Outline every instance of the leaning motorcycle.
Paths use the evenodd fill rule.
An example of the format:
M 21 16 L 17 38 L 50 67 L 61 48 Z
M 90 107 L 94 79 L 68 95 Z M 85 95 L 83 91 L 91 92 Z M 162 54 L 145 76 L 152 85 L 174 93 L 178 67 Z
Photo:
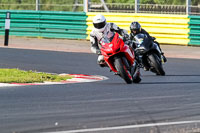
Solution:
M 105 62 L 106 64 L 110 69 L 112 71 L 117 75 L 124 79 L 127 84 L 131 84 L 132 82 L 137 83 L 139 83 L 141 80 L 140 75 L 140 71 L 137 62 L 136 63 L 135 58 L 134 51 L 128 46 L 130 45 L 125 44 L 123 40 L 119 35 L 118 33 L 114 33 L 112 37 L 108 38 L 107 36 L 102 37 L 101 41 L 100 39 L 101 49 L 101 53 L 104 57 Z
M 160 75 L 164 76 L 165 74 L 165 70 L 164 72 L 163 65 L 164 61 L 162 60 L 162 56 L 159 51 L 158 45 L 153 41 L 152 42 L 152 38 L 147 37 L 147 35 L 140 33 L 141 34 L 137 34 L 134 38 L 134 42 L 136 45 L 135 53 L 136 55 L 137 60 L 142 68 L 145 67 L 146 70 L 150 70 L 151 71 L 157 75 Z

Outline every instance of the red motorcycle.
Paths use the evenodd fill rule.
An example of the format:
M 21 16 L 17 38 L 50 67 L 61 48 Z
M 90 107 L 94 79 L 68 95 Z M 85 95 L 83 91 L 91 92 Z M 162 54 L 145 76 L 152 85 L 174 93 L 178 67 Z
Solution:
M 100 40 L 101 48 L 101 53 L 104 57 L 105 62 L 114 73 L 124 79 L 127 84 L 131 84 L 132 82 L 137 83 L 139 83 L 141 80 L 140 75 L 140 71 L 137 62 L 136 63 L 134 52 L 130 46 L 124 43 L 123 39 L 121 37 L 120 38 L 118 33 L 114 33 L 112 37 L 108 38 L 109 37 L 105 36 Z

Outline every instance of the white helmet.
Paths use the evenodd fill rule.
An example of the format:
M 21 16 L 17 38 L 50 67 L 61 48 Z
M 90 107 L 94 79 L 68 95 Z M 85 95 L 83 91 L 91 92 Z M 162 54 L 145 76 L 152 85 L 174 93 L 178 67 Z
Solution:
M 102 15 L 99 14 L 97 15 L 93 18 L 93 24 L 96 30 L 100 32 L 103 32 L 105 30 L 106 24 L 106 18 Z

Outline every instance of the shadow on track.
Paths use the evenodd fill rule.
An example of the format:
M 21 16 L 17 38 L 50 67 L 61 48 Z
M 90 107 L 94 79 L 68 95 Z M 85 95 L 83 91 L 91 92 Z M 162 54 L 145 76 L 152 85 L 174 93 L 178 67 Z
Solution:
M 167 76 L 181 76 L 179 77 L 187 76 L 191 76 L 194 77 L 192 76 L 196 77 L 200 77 L 200 75 L 164 75 Z
M 145 75 L 143 76 L 144 78 L 151 77 L 155 80 L 151 82 L 150 81 L 142 82 L 139 84 L 200 84 L 200 75 L 198 74 L 199 75 L 191 74 L 182 74 L 184 75 L 178 74 L 176 75 L 174 74 L 170 75 L 161 76 L 151 75 Z M 161 81 L 156 81 L 157 78 L 161 78 L 162 80 L 164 77 L 164 82 L 163 80 Z
M 171 77 L 170 76 L 174 77 L 178 76 L 176 77 L 188 77 L 186 76 L 193 77 L 200 77 L 200 75 L 166 75 L 164 76 L 158 76 L 161 77 L 167 77 L 165 76 L 169 77 L 167 76 Z M 153 77 L 157 75 L 143 75 L 141 76 L 148 77 Z
M 189 82 L 144 82 L 139 84 L 200 84 L 200 82 L 191 82 L 187 81 Z

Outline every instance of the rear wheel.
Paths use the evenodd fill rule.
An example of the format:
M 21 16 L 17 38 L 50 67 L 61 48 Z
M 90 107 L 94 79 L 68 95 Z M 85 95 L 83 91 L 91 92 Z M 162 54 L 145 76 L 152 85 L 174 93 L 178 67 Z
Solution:
M 126 66 L 123 62 L 121 58 L 116 58 L 114 62 L 115 67 L 121 77 L 124 79 L 127 84 L 131 84 L 133 79 L 132 78 L 131 74 L 127 67 Z
M 164 72 L 162 64 L 159 58 L 156 54 L 153 53 L 148 56 L 148 57 L 150 64 L 153 68 L 155 70 L 151 70 L 154 72 L 158 75 L 160 75 L 164 76 L 165 74 L 165 70 Z

